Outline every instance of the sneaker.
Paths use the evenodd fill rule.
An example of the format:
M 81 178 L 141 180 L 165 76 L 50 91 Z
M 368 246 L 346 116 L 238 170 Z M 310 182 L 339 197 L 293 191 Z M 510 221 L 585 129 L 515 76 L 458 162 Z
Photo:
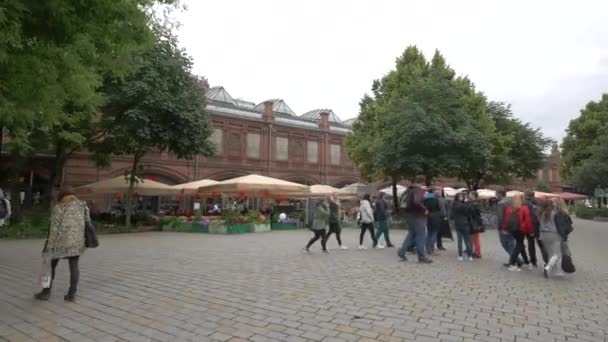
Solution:
M 327 250 L 323 250 L 324 255 L 325 254 L 329 254 L 329 251 Z
M 534 270 L 535 268 L 535 266 L 531 264 L 527 264 L 529 265 L 526 265 L 526 268 L 530 270 Z
M 409 260 L 404 256 L 400 256 L 400 261 L 403 261 L 404 262 Z
M 64 296 L 64 300 L 68 302 L 75 302 L 75 294 L 69 293 Z
M 376 246 L 373 248 L 378 249 L 383 249 L 386 247 L 380 244 Z
M 341 248 L 339 249 L 346 250 L 349 248 L 347 246 L 343 245 L 339 247 Z
M 50 288 L 44 288 L 41 292 L 34 295 L 35 299 L 43 301 L 45 301 L 49 300 L 51 293 L 51 292 Z
M 468 260 L 469 262 L 473 262 L 474 260 L 474 258 L 473 257 L 469 257 Z
M 311 254 L 310 250 L 307 248 L 303 248 L 303 252 L 306 254 Z
M 557 271 L 554 275 L 560 277 L 564 277 L 566 275 L 563 271 L 559 270 L 561 271 Z
M 386 248 L 387 247 L 388 248 L 392 248 L 396 247 L 392 244 L 387 244 Z
M 508 270 L 511 271 L 517 272 L 521 271 L 521 268 L 517 266 L 513 265 L 509 267 Z
M 443 247 L 438 247 L 438 249 L 442 251 L 446 251 L 447 250 Z
M 365 246 L 361 245 L 357 248 L 360 250 L 364 250 L 367 248 Z
M 509 267 L 511 266 L 510 263 L 504 263 L 503 266 L 508 268 Z
M 417 262 L 424 264 L 430 264 L 434 262 L 432 260 L 428 258 L 423 258 L 425 259 L 421 259 Z
M 549 278 L 549 274 L 550 270 L 545 267 L 544 269 L 543 267 L 543 271 L 544 277 L 548 279 Z
M 461 256 L 460 256 L 456 259 L 459 261 L 463 261 L 465 259 Z

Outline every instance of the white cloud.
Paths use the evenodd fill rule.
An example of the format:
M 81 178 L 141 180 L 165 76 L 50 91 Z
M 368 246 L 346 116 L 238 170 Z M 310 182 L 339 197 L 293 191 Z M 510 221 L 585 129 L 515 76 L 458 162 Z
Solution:
M 196 74 L 207 76 L 212 85 L 222 85 L 235 97 L 257 102 L 270 98 L 282 98 L 299 114 L 315 108 L 331 108 L 343 119 L 357 116 L 360 97 L 370 90 L 372 81 L 393 68 L 395 59 L 408 45 L 417 44 L 429 57 L 437 47 L 459 74 L 466 74 L 492 99 L 511 102 L 518 116 L 539 126 L 553 138 L 560 139 L 568 122 L 585 103 L 608 91 L 608 23 L 605 19 L 608 3 L 600 1 L 394 1 L 387 0 L 342 2 L 314 0 L 301 2 L 260 0 L 256 1 L 236 0 L 210 1 L 186 1 L 189 10 L 175 15 L 182 25 L 179 31 L 180 42 L 194 58 Z

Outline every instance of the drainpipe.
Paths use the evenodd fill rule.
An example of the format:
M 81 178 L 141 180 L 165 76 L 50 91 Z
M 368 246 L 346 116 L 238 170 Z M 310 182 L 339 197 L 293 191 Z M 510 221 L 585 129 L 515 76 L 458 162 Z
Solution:
M 199 160 L 199 156 L 198 153 L 195 157 L 194 175 L 194 181 L 197 181 L 198 179 L 198 174 Z
M 269 101 L 264 102 L 264 106 L 262 114 L 262 118 L 268 125 L 268 131 L 269 129 L 268 138 L 268 176 L 271 177 L 272 167 L 272 132 L 273 110 L 273 102 Z

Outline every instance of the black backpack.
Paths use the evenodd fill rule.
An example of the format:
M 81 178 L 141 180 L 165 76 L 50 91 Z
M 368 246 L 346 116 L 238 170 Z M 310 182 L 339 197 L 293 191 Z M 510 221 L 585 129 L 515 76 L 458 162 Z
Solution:
M 511 233 L 509 234 L 514 234 L 520 231 L 519 216 L 519 215 L 518 211 L 513 210 L 509 218 L 508 219 L 506 229 L 507 227 L 507 232 Z

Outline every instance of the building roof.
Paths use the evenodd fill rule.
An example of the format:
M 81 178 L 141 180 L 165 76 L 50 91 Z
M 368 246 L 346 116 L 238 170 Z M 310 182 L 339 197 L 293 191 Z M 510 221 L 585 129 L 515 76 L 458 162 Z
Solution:
M 343 123 L 342 122 L 338 116 L 330 109 L 316 109 L 305 113 L 300 116 L 300 118 L 302 118 L 312 120 L 320 120 L 320 113 L 325 112 L 329 113 L 329 122 L 339 123 Z
M 351 128 L 352 128 L 353 123 L 355 122 L 356 118 L 351 118 L 349 119 L 348 119 L 342 122 L 344 126 Z
M 226 103 L 234 105 L 237 105 L 237 103 L 225 89 L 224 87 L 219 86 L 217 87 L 213 87 L 207 90 L 206 95 L 207 99 L 219 102 Z
M 317 121 L 320 121 L 320 112 L 328 112 L 329 116 L 330 130 L 335 132 L 346 133 L 350 132 L 349 127 L 330 109 L 318 109 L 310 111 L 299 116 L 281 99 L 271 99 L 258 104 L 240 99 L 235 99 L 221 85 L 207 89 L 206 96 L 209 102 L 207 105 L 207 110 L 218 113 L 254 118 L 261 118 L 264 107 L 264 102 L 268 101 L 273 103 L 273 113 L 276 121 L 286 124 L 311 128 L 318 127 Z
M 286 104 L 284 100 L 280 99 L 269 99 L 258 104 L 255 108 L 261 111 L 263 111 L 264 107 L 264 102 L 272 102 L 273 104 L 273 112 L 277 112 L 287 114 L 294 116 L 296 116 L 295 112 Z

